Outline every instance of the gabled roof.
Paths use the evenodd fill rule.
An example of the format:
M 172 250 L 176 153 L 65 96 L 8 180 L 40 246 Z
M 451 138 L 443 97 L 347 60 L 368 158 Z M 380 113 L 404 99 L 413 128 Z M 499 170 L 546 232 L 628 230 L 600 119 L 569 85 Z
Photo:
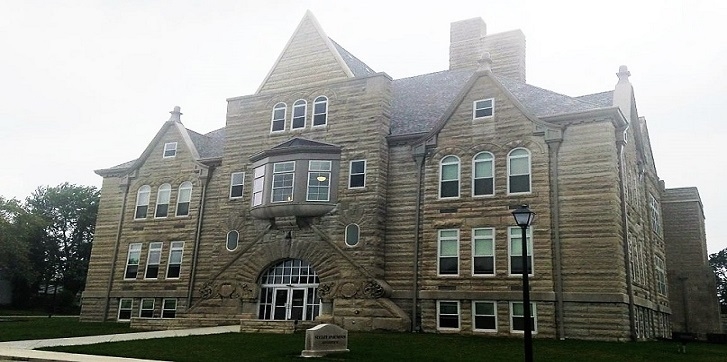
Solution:
M 269 149 L 257 153 L 250 157 L 251 162 L 255 162 L 261 159 L 275 155 L 298 153 L 316 153 L 339 154 L 341 151 L 341 147 L 336 145 L 305 139 L 303 138 L 295 137 Z
M 204 159 L 217 158 L 222 156 L 224 144 L 225 128 L 223 127 L 203 135 L 191 130 L 187 129 L 191 139 L 198 151 L 200 159 Z
M 374 71 L 363 62 L 342 47 L 336 42 L 329 38 L 329 39 L 341 56 L 341 57 L 347 65 L 355 77 L 361 77 L 371 75 L 377 73 Z
M 577 99 L 581 101 L 587 102 L 602 107 L 609 107 L 613 106 L 613 90 L 611 90 L 602 92 L 575 97 Z

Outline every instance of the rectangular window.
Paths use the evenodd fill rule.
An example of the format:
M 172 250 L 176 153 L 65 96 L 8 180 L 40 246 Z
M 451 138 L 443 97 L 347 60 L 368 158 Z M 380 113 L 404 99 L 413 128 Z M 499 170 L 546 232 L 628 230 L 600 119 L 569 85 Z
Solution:
M 149 248 L 147 262 L 146 266 L 145 279 L 157 279 L 158 276 L 160 261 L 161 263 L 162 243 L 160 242 L 151 242 Z
M 133 306 L 133 300 L 130 298 L 122 298 L 119 302 L 118 316 L 116 320 L 123 321 L 127 321 L 131 319 L 132 310 Z
M 349 183 L 349 188 L 365 188 L 366 164 L 366 160 L 354 160 L 350 162 Z
M 324 161 L 310 160 L 309 165 L 308 180 L 306 201 L 329 201 L 330 193 L 331 161 Z
M 655 270 L 657 286 L 657 292 L 662 295 L 667 296 L 667 289 L 666 270 L 664 260 L 659 256 L 655 256 Z
M 273 164 L 273 174 L 272 183 L 271 202 L 291 202 L 293 199 L 293 189 L 295 165 L 295 161 L 291 161 L 287 162 L 281 162 Z
M 651 218 L 652 228 L 653 232 L 659 235 L 661 234 L 661 220 L 660 215 L 659 204 L 657 200 L 654 195 L 650 195 L 650 200 Z
M 180 241 L 171 242 L 167 273 L 167 279 L 172 279 L 179 278 L 181 269 L 182 259 L 183 254 L 184 242 Z
M 522 275 L 523 271 L 522 244 L 522 229 L 519 227 L 509 227 L 508 232 L 510 266 L 510 275 Z M 531 231 L 531 227 L 528 227 L 526 234 L 528 265 L 528 274 L 533 276 L 532 236 Z
M 177 142 L 168 142 L 170 143 L 165 143 L 164 147 L 163 158 L 171 158 L 176 156 L 177 146 Z
M 126 267 L 124 277 L 124 279 L 136 279 L 138 271 L 139 265 L 140 256 L 142 248 L 142 243 L 134 243 L 129 245 Z
M 473 306 L 472 310 L 473 316 L 473 330 L 476 331 L 497 332 L 497 314 L 496 316 L 497 307 L 496 302 L 486 301 L 473 301 Z
M 437 301 L 437 329 L 452 330 L 457 330 L 460 328 L 459 321 L 459 301 Z
M 177 304 L 177 299 L 169 298 L 163 300 L 162 313 L 162 318 L 175 318 L 176 314 Z
M 230 183 L 230 193 L 229 195 L 230 199 L 234 199 L 241 198 L 243 195 L 244 180 L 245 174 L 244 172 L 235 172 L 231 174 Z
M 438 275 L 458 275 L 459 249 L 459 230 L 457 229 L 438 230 Z
M 153 318 L 155 302 L 155 300 L 151 298 L 150 298 L 141 299 L 139 317 L 144 318 Z
M 495 275 L 494 254 L 494 228 L 476 228 L 472 230 L 472 257 L 473 275 Z
M 525 329 L 524 306 L 524 302 L 510 302 L 510 318 L 511 332 L 523 332 Z M 531 302 L 530 305 L 530 325 L 532 333 L 537 333 L 537 321 L 536 304 Z
M 260 166 L 254 169 L 253 193 L 252 196 L 252 206 L 257 206 L 263 204 L 263 193 L 265 170 L 265 166 Z
M 492 117 L 494 113 L 494 98 L 480 100 L 473 102 L 473 119 Z

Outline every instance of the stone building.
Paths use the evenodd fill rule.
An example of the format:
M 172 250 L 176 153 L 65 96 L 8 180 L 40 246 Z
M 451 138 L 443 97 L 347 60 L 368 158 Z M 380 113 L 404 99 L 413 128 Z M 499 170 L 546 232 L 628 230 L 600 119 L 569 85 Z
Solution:
M 228 98 L 226 126 L 203 135 L 183 127 L 178 107 L 137 159 L 96 173 L 104 177 L 96 232 L 82 309 L 82 320 L 130 320 L 133 326 L 168 328 L 240 322 L 244 330 L 287 330 L 326 320 L 351 330 L 384 330 L 506 335 L 523 333 L 521 237 L 510 210 L 525 203 L 538 215 L 528 233 L 533 324 L 536 337 L 623 340 L 670 336 L 671 330 L 661 203 L 664 191 L 656 173 L 644 118 L 638 115 L 628 69 L 620 67 L 615 89 L 575 98 L 526 84 L 525 37 L 519 30 L 489 35 L 480 17 L 451 23 L 450 68 L 399 80 L 375 71 L 328 37 L 308 11 L 255 94 Z

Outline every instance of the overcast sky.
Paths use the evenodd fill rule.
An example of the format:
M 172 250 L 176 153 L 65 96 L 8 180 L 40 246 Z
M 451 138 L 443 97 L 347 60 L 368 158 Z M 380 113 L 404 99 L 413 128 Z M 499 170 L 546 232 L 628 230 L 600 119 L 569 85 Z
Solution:
M 474 17 L 483 17 L 491 34 L 521 28 L 527 39 L 527 83 L 572 96 L 612 90 L 619 65 L 628 65 L 640 115 L 646 117 L 658 172 L 668 187 L 698 186 L 705 210 L 709 252 L 727 248 L 727 229 L 719 229 L 720 219 L 727 217 L 727 193 L 718 188 L 727 177 L 722 144 L 727 140 L 727 120 L 722 109 L 727 103 L 727 43 L 723 38 L 727 7 L 726 1 L 461 1 L 413 2 L 379 1 L 51 1 L 1 0 L 0 5 L 0 153 L 3 157 L 0 180 L 0 196 L 23 199 L 40 185 L 54 186 L 64 182 L 100 187 L 102 179 L 92 170 L 109 167 L 137 158 L 177 104 L 182 108 L 184 126 L 204 134 L 225 125 L 226 98 L 254 93 L 308 8 L 329 36 L 376 71 L 385 72 L 396 79 L 448 69 L 449 23 Z

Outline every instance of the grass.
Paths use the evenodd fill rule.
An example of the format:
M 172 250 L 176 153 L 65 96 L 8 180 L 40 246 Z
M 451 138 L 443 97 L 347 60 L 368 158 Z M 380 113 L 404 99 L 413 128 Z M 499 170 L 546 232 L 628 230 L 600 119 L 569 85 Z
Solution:
M 48 318 L 47 316 L 43 317 L 11 316 L 0 316 L 0 341 L 7 341 L 37 339 L 44 339 L 68 337 L 75 337 L 93 335 L 111 334 L 135 332 L 126 324 L 111 322 L 100 323 L 79 322 L 78 317 L 58 317 Z
M 54 347 L 49 350 L 88 354 L 180 361 L 286 361 L 297 360 L 304 345 L 304 333 L 290 335 L 229 333 L 217 335 L 197 336 L 96 344 L 98 345 Z M 351 332 L 349 336 L 349 353 L 332 355 L 317 360 L 326 361 L 466 361 L 470 360 L 507 361 L 522 360 L 522 339 L 438 334 Z M 633 361 L 727 361 L 727 345 L 693 343 L 688 345 L 686 354 L 677 353 L 677 342 L 662 341 L 631 343 L 583 341 L 571 340 L 561 341 L 536 339 L 534 343 L 535 360 L 544 361 L 594 362 Z

